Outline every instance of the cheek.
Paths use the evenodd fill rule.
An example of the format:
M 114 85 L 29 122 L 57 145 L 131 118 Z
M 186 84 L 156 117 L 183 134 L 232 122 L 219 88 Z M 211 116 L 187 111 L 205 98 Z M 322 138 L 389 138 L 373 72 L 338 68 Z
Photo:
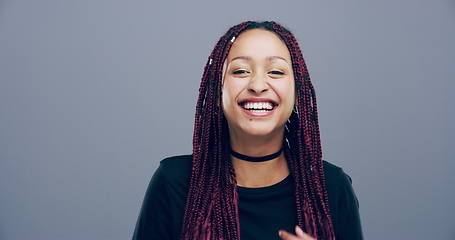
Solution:
M 223 109 L 228 109 L 233 107 L 237 105 L 236 98 L 240 93 L 241 89 L 242 89 L 240 85 L 234 81 L 231 81 L 227 80 L 224 84 L 222 90 L 222 101 Z
M 222 107 L 223 111 L 229 108 L 230 104 L 230 93 L 224 89 L 223 88 L 222 95 Z
M 295 94 L 294 82 L 288 81 L 290 82 L 283 82 L 276 84 L 274 89 L 280 98 L 282 104 L 287 105 L 289 105 L 294 106 Z

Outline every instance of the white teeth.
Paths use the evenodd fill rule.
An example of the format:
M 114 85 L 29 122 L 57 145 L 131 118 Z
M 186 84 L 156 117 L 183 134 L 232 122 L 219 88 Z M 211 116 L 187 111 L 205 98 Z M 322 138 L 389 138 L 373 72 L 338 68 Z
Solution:
M 243 104 L 243 107 L 246 109 L 263 109 L 272 110 L 273 108 L 273 107 L 272 103 L 268 102 L 247 102 Z

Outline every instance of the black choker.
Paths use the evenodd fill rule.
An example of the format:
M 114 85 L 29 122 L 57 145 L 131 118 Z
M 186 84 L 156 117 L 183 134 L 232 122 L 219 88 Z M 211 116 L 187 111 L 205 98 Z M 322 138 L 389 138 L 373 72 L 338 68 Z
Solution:
M 233 156 L 242 160 L 244 160 L 252 162 L 261 162 L 271 160 L 277 157 L 281 154 L 282 150 L 282 147 L 278 152 L 268 155 L 259 157 L 249 156 L 238 153 L 231 149 L 231 153 Z

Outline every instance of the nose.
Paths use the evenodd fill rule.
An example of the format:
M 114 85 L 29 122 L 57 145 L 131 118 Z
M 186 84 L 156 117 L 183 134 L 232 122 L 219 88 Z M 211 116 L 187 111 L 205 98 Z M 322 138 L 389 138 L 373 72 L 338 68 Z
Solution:
M 251 78 L 248 84 L 248 91 L 255 93 L 261 93 L 266 91 L 269 89 L 269 85 L 267 83 L 267 76 L 263 76 L 262 74 L 254 74 Z

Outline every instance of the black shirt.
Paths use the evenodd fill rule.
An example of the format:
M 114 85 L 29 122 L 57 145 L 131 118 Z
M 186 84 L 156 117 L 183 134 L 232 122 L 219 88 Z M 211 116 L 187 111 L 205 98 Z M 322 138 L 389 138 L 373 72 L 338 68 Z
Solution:
M 133 235 L 133 240 L 178 240 L 181 232 L 185 203 L 192 167 L 192 155 L 180 155 L 166 158 L 160 161 L 160 165 L 153 175 L 147 189 Z M 250 188 L 238 186 L 240 234 L 241 240 L 281 240 L 278 235 L 278 230 L 283 229 L 294 234 L 294 228 L 297 223 L 297 218 L 294 193 L 294 180 L 290 174 L 285 179 L 271 186 L 256 188 Z M 323 162 L 330 210 L 337 240 L 356 240 L 363 239 L 359 213 L 359 203 L 352 187 L 352 180 L 341 168 L 324 160 Z

